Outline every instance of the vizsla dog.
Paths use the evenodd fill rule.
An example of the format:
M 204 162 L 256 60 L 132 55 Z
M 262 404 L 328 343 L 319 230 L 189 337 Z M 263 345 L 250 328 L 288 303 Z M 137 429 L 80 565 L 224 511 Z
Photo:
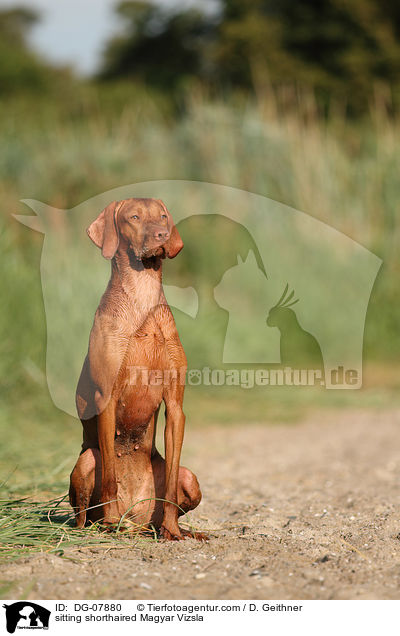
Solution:
M 165 257 L 174 258 L 184 246 L 167 208 L 161 200 L 133 198 L 109 204 L 87 230 L 89 237 L 101 250 L 104 257 L 111 260 L 111 278 L 96 312 L 89 342 L 89 348 L 78 384 L 76 399 L 78 413 L 83 425 L 83 439 L 82 450 L 70 479 L 70 502 L 75 511 L 77 527 L 83 527 L 87 521 L 101 520 L 112 527 L 125 515 L 138 529 L 153 524 L 164 539 L 177 540 L 189 535 L 204 540 L 204 535 L 183 530 L 178 526 L 178 516 L 196 507 L 202 498 L 196 475 L 180 465 L 185 419 L 182 408 L 186 367 L 186 357 L 162 289 L 162 262 Z M 156 423 L 162 400 L 165 404 L 165 461 L 155 447 Z

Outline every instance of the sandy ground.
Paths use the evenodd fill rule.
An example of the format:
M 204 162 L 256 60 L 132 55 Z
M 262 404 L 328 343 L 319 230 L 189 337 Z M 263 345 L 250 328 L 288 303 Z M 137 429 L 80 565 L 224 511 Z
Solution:
M 206 545 L 192 539 L 177 543 L 155 543 L 130 549 L 110 549 L 98 548 L 68 551 L 69 560 L 50 555 L 36 554 L 8 566 L 7 579 L 16 581 L 11 594 L 16 598 L 32 580 L 31 599 L 109 598 L 114 599 L 230 599 L 243 598 L 268 599 L 400 599 L 400 411 L 381 412 L 338 411 L 334 413 L 315 413 L 309 419 L 294 426 L 282 425 L 272 427 L 243 424 L 241 428 L 206 428 L 202 430 L 187 430 L 184 460 L 198 475 L 203 491 L 203 501 L 191 518 L 198 527 L 210 529 L 211 539 Z

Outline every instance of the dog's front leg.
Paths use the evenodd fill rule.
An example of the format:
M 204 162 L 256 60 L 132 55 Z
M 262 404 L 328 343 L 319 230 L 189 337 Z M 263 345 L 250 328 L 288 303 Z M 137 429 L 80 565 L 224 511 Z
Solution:
M 160 530 L 160 535 L 167 540 L 178 540 L 184 538 L 180 530 L 178 523 L 178 480 L 180 459 L 184 433 L 185 421 L 185 416 L 182 409 L 182 401 L 170 397 L 166 402 L 166 422 L 164 438 L 165 442 L 165 498 L 163 519 Z
M 102 466 L 101 495 L 101 501 L 103 505 L 104 524 L 114 524 L 119 522 L 120 516 L 118 512 L 117 495 L 117 487 L 115 463 L 114 441 L 115 435 L 115 404 L 114 400 L 110 399 L 106 407 L 97 416 L 98 437 Z

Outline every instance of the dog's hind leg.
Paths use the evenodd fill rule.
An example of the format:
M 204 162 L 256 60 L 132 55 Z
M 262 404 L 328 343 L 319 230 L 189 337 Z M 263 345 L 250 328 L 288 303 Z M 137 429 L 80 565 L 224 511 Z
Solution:
M 87 518 L 93 521 L 101 517 L 102 512 L 101 507 L 88 510 L 91 506 L 96 506 L 100 501 L 99 493 L 101 480 L 101 459 L 99 450 L 90 448 L 81 454 L 71 474 L 70 478 L 69 501 L 75 512 L 76 528 L 84 528 Z

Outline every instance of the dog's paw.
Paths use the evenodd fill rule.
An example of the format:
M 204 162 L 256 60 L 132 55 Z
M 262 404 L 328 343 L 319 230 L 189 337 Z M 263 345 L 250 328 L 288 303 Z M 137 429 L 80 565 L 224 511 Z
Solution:
M 159 533 L 160 538 L 169 541 L 176 541 L 183 540 L 185 537 L 180 528 L 178 526 L 177 530 L 170 530 L 165 527 L 166 526 L 161 526 Z
M 185 529 L 178 527 L 178 531 L 173 531 L 169 530 L 163 526 L 161 526 L 159 533 L 160 538 L 171 541 L 175 541 L 184 540 L 187 538 L 192 538 L 196 540 L 205 542 L 209 540 L 209 538 L 206 534 Z
M 204 533 L 200 532 L 192 531 L 180 528 L 182 534 L 183 534 L 184 538 L 192 538 L 196 540 L 205 542 L 209 541 L 209 536 Z

